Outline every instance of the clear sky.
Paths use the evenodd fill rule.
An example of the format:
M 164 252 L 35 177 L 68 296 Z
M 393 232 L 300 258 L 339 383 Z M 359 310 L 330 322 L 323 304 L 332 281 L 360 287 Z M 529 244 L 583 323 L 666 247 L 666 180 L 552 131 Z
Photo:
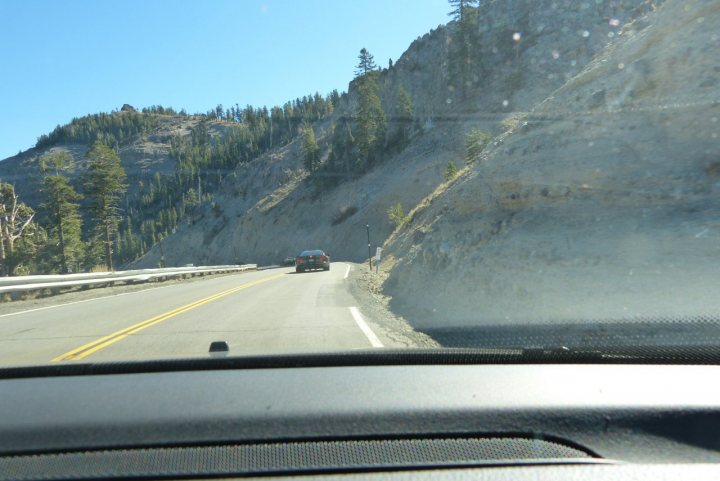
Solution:
M 448 1 L 442 0 L 0 0 L 0 160 L 33 146 L 38 136 L 81 115 L 118 109 L 126 102 L 138 108 L 155 104 L 202 113 L 217 105 L 275 105 L 317 91 L 324 95 L 334 89 L 344 91 L 352 77 L 359 50 L 366 46 L 380 65 L 386 66 L 389 58 L 396 60 L 413 40 L 448 20 Z

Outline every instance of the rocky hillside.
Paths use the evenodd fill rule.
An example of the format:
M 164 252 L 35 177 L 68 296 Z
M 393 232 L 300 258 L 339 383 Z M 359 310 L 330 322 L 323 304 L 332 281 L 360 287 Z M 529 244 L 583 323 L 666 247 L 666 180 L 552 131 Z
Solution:
M 720 4 L 712 0 L 668 0 L 663 5 L 613 29 L 615 39 L 578 72 L 568 72 L 560 87 L 511 124 L 470 170 L 424 199 L 413 214 L 411 221 L 387 242 L 385 293 L 392 295 L 392 306 L 420 327 L 438 326 L 501 325 L 510 321 L 532 324 L 556 321 L 643 319 L 657 316 L 669 320 L 720 314 L 720 284 L 717 277 L 720 252 L 720 112 Z M 526 30 L 557 29 L 565 23 L 550 24 L 548 19 L 530 15 Z M 567 42 L 558 61 L 583 42 Z M 590 38 L 603 32 L 589 28 Z M 588 10 L 597 2 L 586 2 Z
M 462 162 L 465 134 L 473 127 L 495 134 L 503 132 L 503 123 L 542 100 L 576 74 L 620 32 L 619 27 L 608 24 L 610 18 L 623 25 L 634 16 L 644 14 L 644 1 L 625 2 L 622 9 L 612 1 L 594 2 L 591 7 L 574 1 L 541 0 L 536 2 L 513 1 L 487 2 L 480 13 L 479 69 L 472 77 L 465 100 L 450 88 L 447 76 L 448 47 L 454 25 L 442 26 L 415 41 L 391 69 L 384 69 L 379 78 L 381 99 L 389 106 L 401 86 L 411 94 L 418 129 L 408 146 L 360 178 L 346 182 L 331 191 L 318 193 L 305 181 L 299 141 L 238 168 L 235 182 L 227 185 L 215 196 L 221 209 L 214 211 L 208 207 L 166 240 L 136 264 L 144 266 L 156 265 L 163 253 L 169 263 L 219 263 L 242 260 L 264 263 L 275 263 L 306 248 L 316 246 L 325 249 L 336 259 L 359 261 L 367 257 L 366 223 L 371 225 L 371 244 L 381 245 L 394 228 L 387 218 L 386 209 L 399 202 L 407 211 L 436 189 L 443 179 L 443 173 L 448 161 Z M 348 103 L 334 114 L 334 118 L 353 116 L 358 94 L 351 83 Z M 327 151 L 333 119 L 317 125 L 316 132 L 321 148 Z
M 176 224 L 152 220 L 170 234 L 131 265 L 156 266 L 163 255 L 167 265 L 240 262 L 275 263 L 308 247 L 321 247 L 337 259 L 361 261 L 367 257 L 366 223 L 371 225 L 372 245 L 382 245 L 395 229 L 386 216 L 388 207 L 400 203 L 407 211 L 423 201 L 443 183 L 443 173 L 450 160 L 462 167 L 466 133 L 475 128 L 498 136 L 564 84 L 580 75 L 589 63 L 633 31 L 623 31 L 623 26 L 636 25 L 654 7 L 644 0 L 577 2 L 573 0 L 497 0 L 483 2 L 479 12 L 477 39 L 473 53 L 474 62 L 463 97 L 447 74 L 456 24 L 443 25 L 416 40 L 394 65 L 378 73 L 379 95 L 390 119 L 401 87 L 411 95 L 414 113 L 412 137 L 404 148 L 390 153 L 369 172 L 354 176 L 334 188 L 317 190 L 304 168 L 301 139 L 294 137 L 283 143 L 272 142 L 229 170 L 213 171 L 218 180 L 203 189 L 213 199 L 184 210 Z M 175 176 L 181 167 L 171 155 L 173 138 L 191 139 L 197 127 L 198 118 L 159 115 L 150 128 L 126 139 L 117 147 L 129 176 L 128 223 L 141 216 L 150 217 L 173 202 L 142 201 L 151 183 L 156 191 Z M 59 141 L 0 162 L 0 179 L 15 181 L 22 199 L 37 206 L 37 159 L 50 149 L 65 149 L 81 159 L 89 145 Z M 357 84 L 350 82 L 348 93 L 329 115 L 313 121 L 323 163 L 328 161 L 334 132 L 355 115 L 358 99 Z M 406 230 L 393 246 L 396 257 L 411 263 L 404 250 L 417 244 L 406 242 L 410 232 Z M 211 121 L 209 129 L 215 138 L 226 138 L 232 123 Z M 601 103 L 610 98 L 607 88 L 605 95 L 593 92 L 592 101 Z M 142 232 L 146 239 L 159 239 L 153 228 Z M 400 303 L 403 290 L 391 289 Z M 153 184 L 157 171 L 161 178 Z M 403 276 L 399 263 L 397 276 Z M 137 236 L 140 225 L 132 231 Z

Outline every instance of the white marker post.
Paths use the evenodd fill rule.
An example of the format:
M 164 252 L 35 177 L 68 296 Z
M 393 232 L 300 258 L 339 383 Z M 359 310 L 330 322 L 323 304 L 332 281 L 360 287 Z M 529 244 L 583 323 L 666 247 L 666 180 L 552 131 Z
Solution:
M 376 266 L 376 272 L 380 271 L 379 270 L 379 264 L 381 260 L 382 248 L 383 247 L 377 247 L 376 252 L 375 260 Z

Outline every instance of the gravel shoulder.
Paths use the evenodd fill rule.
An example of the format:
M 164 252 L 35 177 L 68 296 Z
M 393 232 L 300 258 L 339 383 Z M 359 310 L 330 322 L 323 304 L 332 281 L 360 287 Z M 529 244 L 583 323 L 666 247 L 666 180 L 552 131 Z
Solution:
M 427 335 L 414 329 L 407 320 L 394 314 L 389 308 L 390 297 L 383 294 L 381 286 L 387 274 L 384 270 L 370 272 L 367 265 L 345 262 L 352 267 L 348 279 L 348 285 L 351 295 L 358 301 L 360 309 L 371 323 L 373 328 L 379 330 L 382 337 L 389 338 L 395 344 L 410 348 L 440 348 L 440 344 Z

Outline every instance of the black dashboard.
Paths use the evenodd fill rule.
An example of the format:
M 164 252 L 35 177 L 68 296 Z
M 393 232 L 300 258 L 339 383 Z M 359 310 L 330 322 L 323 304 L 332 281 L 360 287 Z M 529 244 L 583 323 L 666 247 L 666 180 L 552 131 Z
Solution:
M 686 479 L 719 478 L 720 451 L 720 367 L 693 365 L 522 364 L 323 366 L 299 366 L 178 370 L 163 369 L 100 371 L 89 375 L 5 376 L 0 382 L 0 479 L 124 479 L 310 475 L 376 479 L 402 479 L 406 475 L 454 479 L 542 479 L 638 479 L 639 473 L 655 473 L 652 479 L 678 479 L 675 469 L 694 474 Z

